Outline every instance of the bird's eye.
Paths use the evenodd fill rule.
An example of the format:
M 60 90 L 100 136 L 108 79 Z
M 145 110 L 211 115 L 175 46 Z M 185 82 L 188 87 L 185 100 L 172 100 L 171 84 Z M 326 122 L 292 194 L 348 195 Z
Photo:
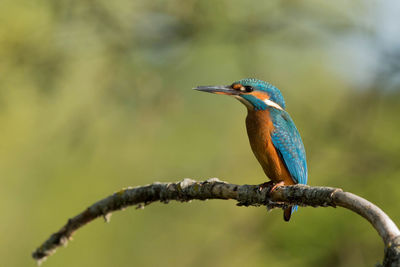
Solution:
M 246 92 L 252 92 L 254 89 L 252 86 L 244 86 Z

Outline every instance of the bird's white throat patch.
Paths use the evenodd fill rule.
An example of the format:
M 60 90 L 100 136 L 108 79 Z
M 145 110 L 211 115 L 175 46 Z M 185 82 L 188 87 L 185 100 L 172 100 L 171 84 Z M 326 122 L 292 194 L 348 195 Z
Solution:
M 283 108 L 275 102 L 274 102 L 269 99 L 265 99 L 264 102 L 264 103 L 271 107 L 273 107 L 280 110 L 283 110 Z
M 252 104 L 245 99 L 239 96 L 234 96 L 234 97 L 244 104 L 247 108 L 252 109 L 254 108 Z
M 283 110 L 283 108 L 275 102 L 267 98 L 268 99 L 263 100 L 263 101 L 267 106 L 275 108 L 281 110 Z M 253 105 L 248 101 L 242 97 L 238 96 L 233 96 L 241 102 L 247 107 L 251 109 L 254 109 Z

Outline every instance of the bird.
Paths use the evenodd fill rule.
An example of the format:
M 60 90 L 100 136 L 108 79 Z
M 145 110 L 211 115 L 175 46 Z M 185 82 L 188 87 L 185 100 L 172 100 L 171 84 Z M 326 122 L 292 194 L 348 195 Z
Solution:
M 246 127 L 249 141 L 252 150 L 266 175 L 271 181 L 265 184 L 272 183 L 271 192 L 279 186 L 288 186 L 298 184 L 307 184 L 308 175 L 305 149 L 300 134 L 286 109 L 285 101 L 279 89 L 268 82 L 253 78 L 245 78 L 228 85 L 216 86 L 200 86 L 192 88 L 199 91 L 222 95 L 226 95 L 231 96 L 237 99 L 247 107 Z M 297 210 L 297 206 L 290 206 L 284 209 L 283 217 L 285 221 L 289 221 L 293 212 Z

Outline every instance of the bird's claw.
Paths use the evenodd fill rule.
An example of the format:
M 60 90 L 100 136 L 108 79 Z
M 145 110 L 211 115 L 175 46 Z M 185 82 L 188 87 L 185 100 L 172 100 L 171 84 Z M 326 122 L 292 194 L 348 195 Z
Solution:
M 285 184 L 283 183 L 285 182 L 281 181 L 275 184 L 274 185 L 270 190 L 269 194 L 270 193 L 272 193 L 277 187 L 282 186 Z
M 270 188 L 269 191 L 269 193 L 271 193 L 275 190 L 276 190 L 277 187 L 282 186 L 285 184 L 283 183 L 285 182 L 281 181 L 277 183 L 272 182 L 274 181 L 270 181 L 259 185 L 259 191 L 261 191 L 266 188 Z

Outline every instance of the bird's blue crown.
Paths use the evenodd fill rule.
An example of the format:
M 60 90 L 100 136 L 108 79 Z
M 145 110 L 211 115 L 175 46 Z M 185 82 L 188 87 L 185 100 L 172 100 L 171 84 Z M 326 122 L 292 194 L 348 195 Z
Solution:
M 266 92 L 269 96 L 271 101 L 275 102 L 277 104 L 284 109 L 285 109 L 285 102 L 280 90 L 271 84 L 267 82 L 258 79 L 252 78 L 247 78 L 238 81 L 235 83 L 238 83 L 244 86 L 251 86 L 256 90 Z M 251 99 L 247 99 L 248 101 L 253 102 Z M 252 103 L 253 105 L 258 103 Z

